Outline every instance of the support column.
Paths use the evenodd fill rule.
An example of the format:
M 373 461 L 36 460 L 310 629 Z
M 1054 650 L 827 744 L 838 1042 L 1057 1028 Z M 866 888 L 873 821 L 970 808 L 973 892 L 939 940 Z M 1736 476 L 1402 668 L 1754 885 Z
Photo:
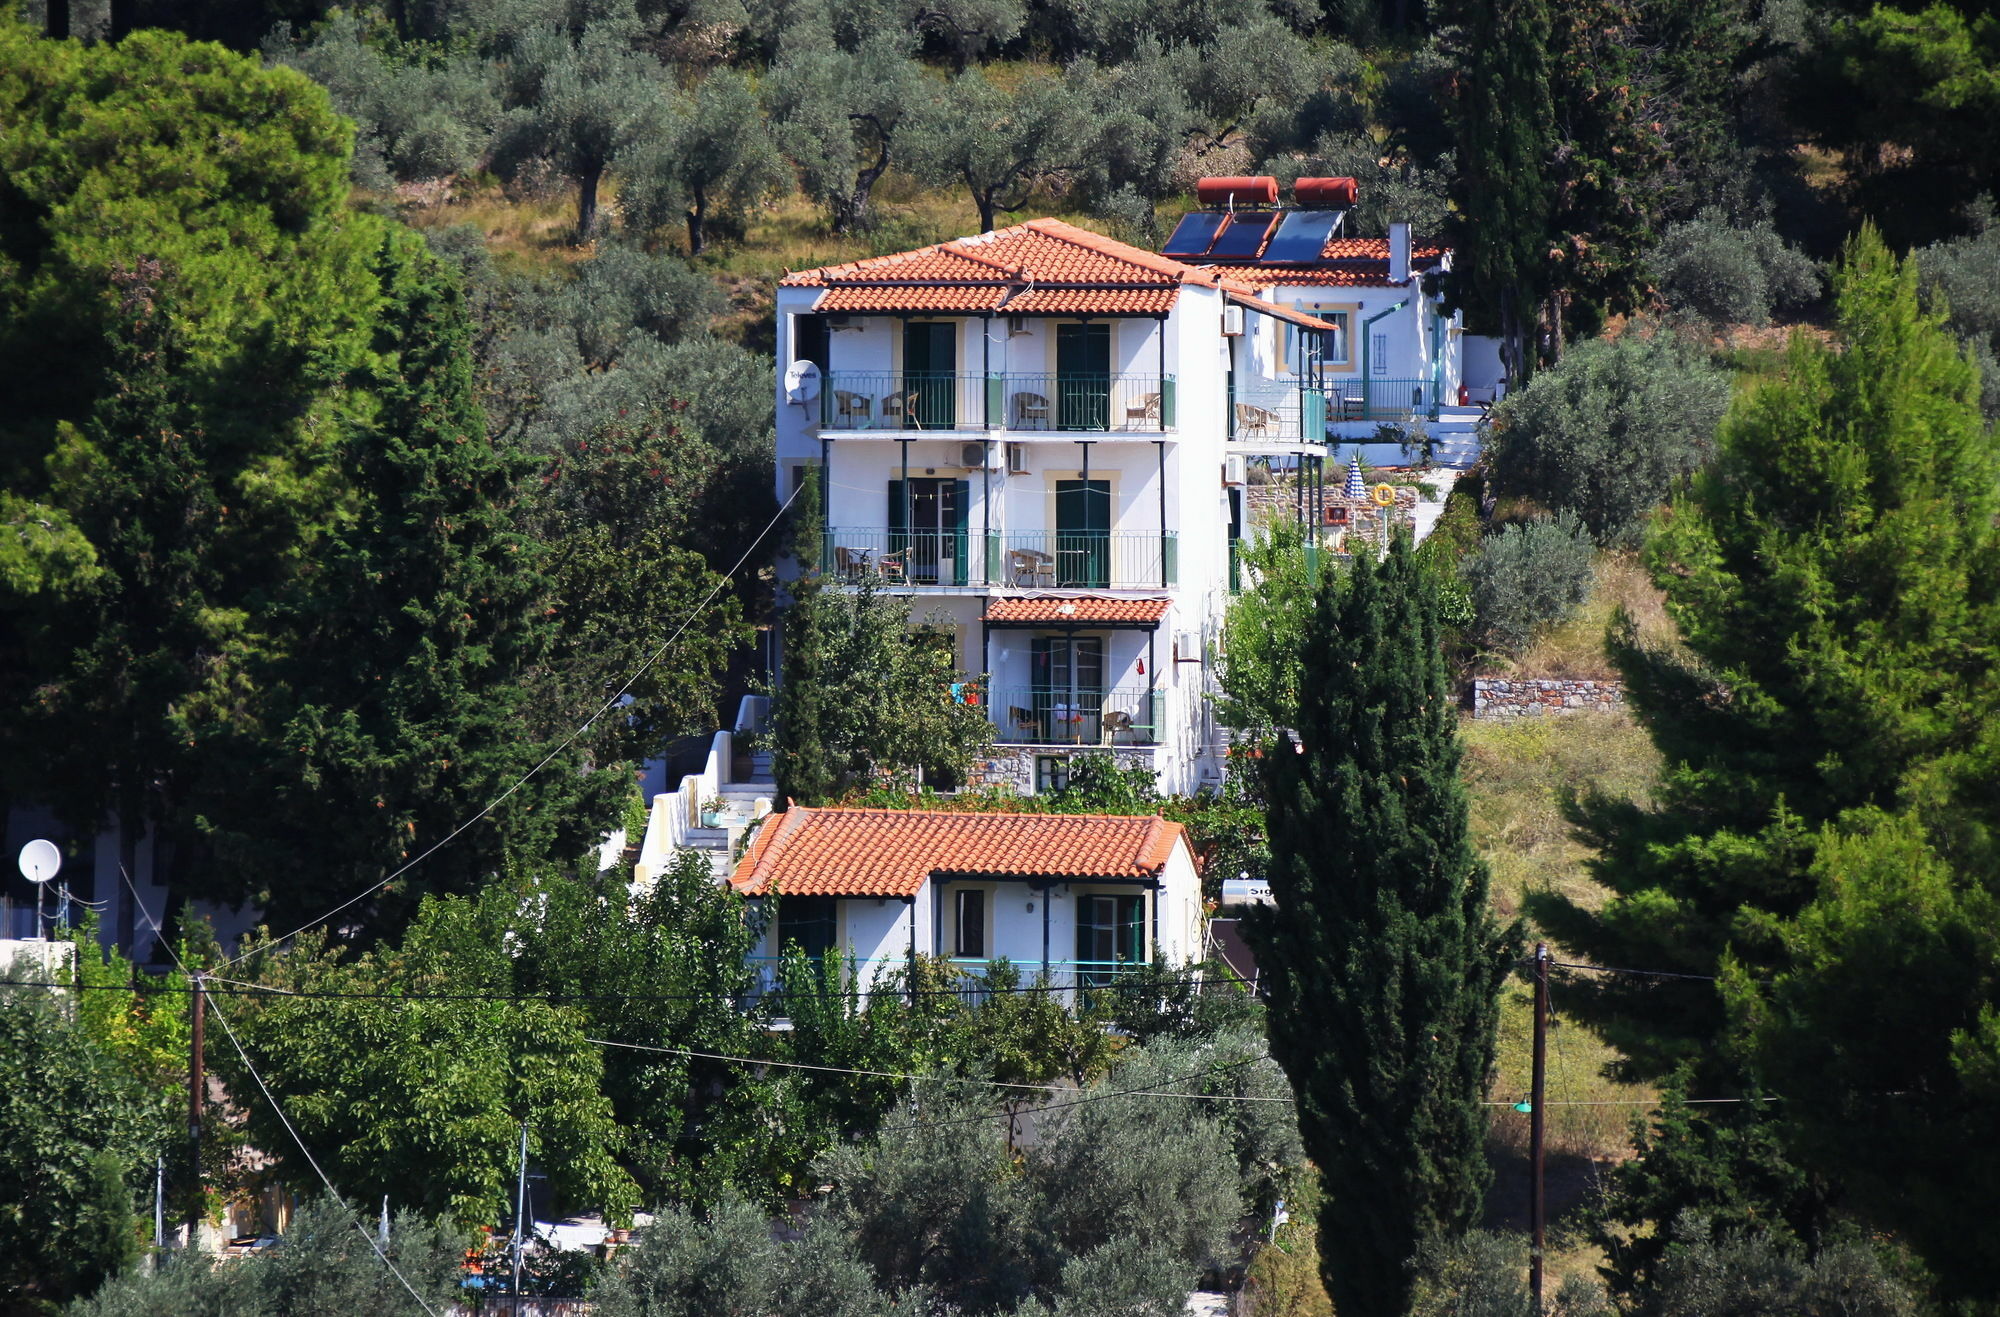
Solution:
M 1167 544 L 1168 499 L 1164 463 L 1164 440 L 1156 440 L 1159 517 L 1159 545 L 1161 556 L 1161 587 L 1165 590 L 1170 584 L 1169 559 Z

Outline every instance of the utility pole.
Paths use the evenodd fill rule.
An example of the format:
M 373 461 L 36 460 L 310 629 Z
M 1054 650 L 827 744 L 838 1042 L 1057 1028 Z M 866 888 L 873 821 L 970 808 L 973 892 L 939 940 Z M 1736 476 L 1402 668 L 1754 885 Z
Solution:
M 188 1220 L 188 1248 L 196 1247 L 203 1203 L 202 1184 L 202 1121 L 205 1084 L 204 1061 L 204 1027 L 205 1005 L 204 979 L 198 974 L 191 977 L 190 1009 L 191 1023 L 189 1098 L 189 1131 L 191 1162 L 190 1172 L 192 1188 Z
M 521 1275 L 523 1260 L 523 1225 L 525 1210 L 526 1161 L 528 1146 L 528 1127 L 525 1121 L 521 1124 L 518 1178 L 517 1183 L 517 1207 L 514 1232 L 513 1259 L 512 1311 L 518 1315 L 520 1308 Z
M 1543 1310 L 1546 1202 L 1544 1175 L 1545 1153 L 1545 1094 L 1549 953 L 1546 943 L 1537 943 L 1534 957 L 1535 984 L 1531 1092 L 1530 1160 L 1531 1164 L 1530 1205 L 1531 1230 L 1530 1289 L 1535 1312 L 1538 1316 Z

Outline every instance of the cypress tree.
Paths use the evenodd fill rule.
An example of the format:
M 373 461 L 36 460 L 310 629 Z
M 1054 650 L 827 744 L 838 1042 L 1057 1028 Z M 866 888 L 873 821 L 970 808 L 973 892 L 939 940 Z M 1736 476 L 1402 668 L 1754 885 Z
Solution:
M 1515 949 L 1516 933 L 1496 927 L 1487 908 L 1488 873 L 1471 846 L 1456 721 L 1440 645 L 1435 588 L 1400 539 L 1380 566 L 1365 559 L 1321 585 L 1305 632 L 1299 741 L 1281 736 L 1267 762 L 1272 884 L 1278 907 L 1260 923 L 1259 961 L 1269 991 L 1271 1048 L 1296 1088 L 1301 1133 L 1325 1185 L 1320 1234 L 1325 1283 L 1343 1317 L 1394 1317 L 1407 1309 L 1413 1258 L 1425 1237 L 1469 1225 L 1488 1180 L 1482 1099 L 1493 1058 L 1499 988 Z

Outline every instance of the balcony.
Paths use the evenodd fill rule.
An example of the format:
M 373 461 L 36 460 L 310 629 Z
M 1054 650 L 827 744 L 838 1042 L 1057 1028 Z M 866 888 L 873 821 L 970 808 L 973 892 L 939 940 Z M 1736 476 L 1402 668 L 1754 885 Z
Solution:
M 1349 422 L 1404 422 L 1436 419 L 1439 405 L 1437 386 L 1432 380 L 1371 377 L 1367 379 L 1329 380 L 1326 389 L 1327 418 L 1330 423 Z
M 986 694 L 1001 744 L 1036 745 L 1146 746 L 1157 744 L 1159 727 L 1157 717 L 1163 696 L 1159 691 L 1141 687 L 1104 690 L 1040 687 L 991 687 Z
M 1116 590 L 1159 590 L 1176 584 L 1177 542 L 1174 532 L 1063 531 L 959 532 L 846 527 L 831 527 L 823 533 L 822 566 L 834 579 L 857 585 L 867 579 L 888 587 Z
M 1027 375 L 867 372 L 830 372 L 824 378 L 820 422 L 822 428 L 841 431 L 936 431 L 997 430 L 1026 432 L 1159 433 L 1175 428 L 1175 379 L 1171 376 L 1123 375 Z
M 1228 419 L 1228 438 L 1235 443 L 1326 443 L 1329 426 L 1345 423 L 1398 422 L 1437 418 L 1437 389 L 1431 380 L 1378 378 L 1330 379 L 1323 390 L 1273 384 L 1240 386 L 1231 391 Z

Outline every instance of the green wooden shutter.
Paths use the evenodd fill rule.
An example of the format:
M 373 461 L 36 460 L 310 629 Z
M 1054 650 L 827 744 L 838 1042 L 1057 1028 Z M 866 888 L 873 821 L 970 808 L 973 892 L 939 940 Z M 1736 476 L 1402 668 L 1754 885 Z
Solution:
M 951 552 L 953 560 L 953 583 L 962 586 L 968 584 L 970 571 L 968 555 L 969 549 L 968 541 L 970 488 L 969 479 L 954 480 L 955 494 L 951 530 Z

